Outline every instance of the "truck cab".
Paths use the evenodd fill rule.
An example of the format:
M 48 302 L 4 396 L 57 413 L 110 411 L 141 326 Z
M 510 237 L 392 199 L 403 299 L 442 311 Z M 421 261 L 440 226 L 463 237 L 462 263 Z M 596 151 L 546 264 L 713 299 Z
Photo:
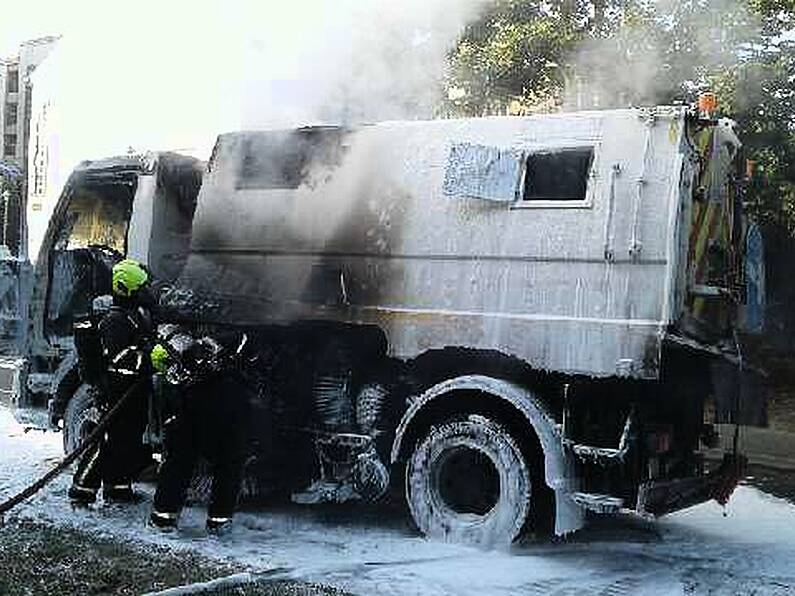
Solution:
M 158 280 L 167 283 L 177 277 L 185 260 L 190 240 L 191 222 L 204 166 L 199 160 L 170 153 L 142 155 L 133 155 L 83 162 L 71 173 L 53 206 L 27 277 L 17 276 L 16 281 L 23 297 L 20 311 L 23 327 L 17 337 L 12 338 L 18 353 L 12 402 L 17 418 L 27 425 L 44 428 L 48 426 L 47 408 L 54 403 L 68 404 L 64 424 L 64 445 L 70 450 L 96 419 L 96 413 L 85 398 L 74 402 L 73 397 L 83 395 L 75 358 L 72 324 L 76 316 L 87 313 L 94 297 L 110 293 L 111 271 L 114 264 L 128 255 L 144 263 Z M 39 211 L 43 204 L 34 202 L 28 207 Z

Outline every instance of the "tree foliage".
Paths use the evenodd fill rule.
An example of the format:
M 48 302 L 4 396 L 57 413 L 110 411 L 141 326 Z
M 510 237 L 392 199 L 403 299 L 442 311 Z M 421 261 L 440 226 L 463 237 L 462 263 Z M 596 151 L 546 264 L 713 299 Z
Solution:
M 757 220 L 795 234 L 795 0 L 557 0 L 541 3 L 524 0 L 494 0 L 475 23 L 471 23 L 450 55 L 447 112 L 468 115 L 620 107 L 694 101 L 699 93 L 710 88 L 718 93 L 721 111 L 736 120 L 750 160 L 755 164 L 749 198 Z

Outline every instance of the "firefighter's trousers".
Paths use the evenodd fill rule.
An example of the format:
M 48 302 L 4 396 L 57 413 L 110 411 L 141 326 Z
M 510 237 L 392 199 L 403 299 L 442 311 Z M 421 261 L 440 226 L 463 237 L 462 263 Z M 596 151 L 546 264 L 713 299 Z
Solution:
M 175 515 L 182 509 L 198 457 L 204 458 L 211 464 L 212 484 L 208 513 L 208 518 L 231 518 L 236 507 L 247 452 L 249 432 L 249 410 L 245 385 L 235 372 L 219 373 L 186 390 L 183 395 L 182 412 L 166 425 L 166 456 L 159 473 L 158 485 L 154 500 L 154 509 L 157 513 Z
M 94 492 L 102 485 L 104 489 L 129 487 L 140 471 L 145 461 L 151 457 L 149 450 L 143 445 L 142 438 L 146 426 L 149 385 L 143 382 L 140 387 L 134 390 L 109 426 L 103 438 L 83 455 L 73 479 L 73 486 Z M 107 412 L 124 391 L 114 391 L 115 398 L 103 409 Z

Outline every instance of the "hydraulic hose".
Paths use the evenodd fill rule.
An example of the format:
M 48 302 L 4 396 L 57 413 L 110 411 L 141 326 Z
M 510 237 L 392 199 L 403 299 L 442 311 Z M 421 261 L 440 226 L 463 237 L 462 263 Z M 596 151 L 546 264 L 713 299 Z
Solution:
M 58 476 L 72 463 L 82 455 L 103 436 L 107 428 L 127 401 L 146 379 L 141 378 L 128 388 L 105 415 L 101 419 L 92 432 L 80 443 L 76 449 L 64 457 L 62 461 L 40 478 L 23 490 L 0 504 L 0 516 L 12 509 L 38 492 Z

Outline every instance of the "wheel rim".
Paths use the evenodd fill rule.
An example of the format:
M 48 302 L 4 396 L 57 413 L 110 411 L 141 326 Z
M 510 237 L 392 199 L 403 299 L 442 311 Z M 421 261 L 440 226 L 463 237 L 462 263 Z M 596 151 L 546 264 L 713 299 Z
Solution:
M 439 504 L 459 515 L 487 516 L 499 502 L 500 492 L 500 475 L 495 463 L 487 453 L 470 445 L 460 445 L 441 452 L 433 464 L 434 476 L 432 484 L 433 496 Z

